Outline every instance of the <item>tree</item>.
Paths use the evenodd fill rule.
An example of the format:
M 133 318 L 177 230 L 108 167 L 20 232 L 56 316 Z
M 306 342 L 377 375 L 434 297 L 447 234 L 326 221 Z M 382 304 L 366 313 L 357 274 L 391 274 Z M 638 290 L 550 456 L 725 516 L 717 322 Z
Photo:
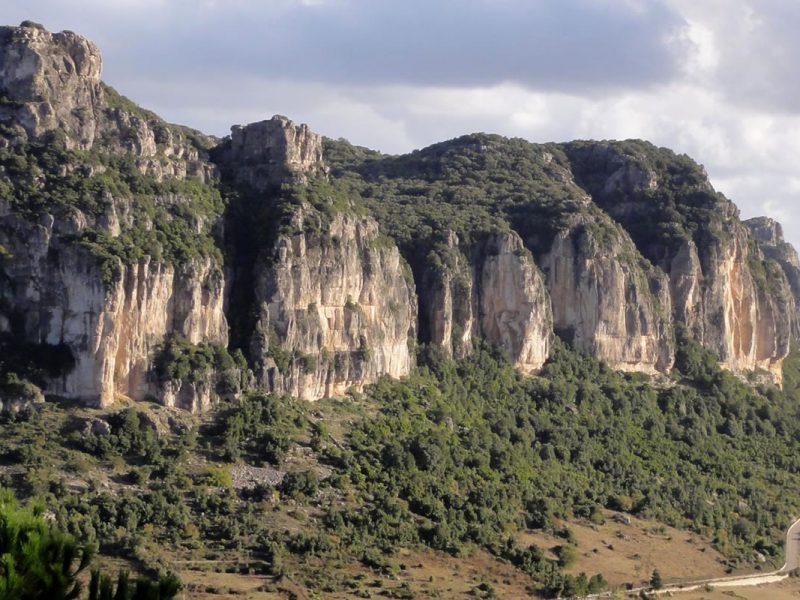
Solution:
M 78 575 L 87 568 L 96 550 L 91 545 L 81 546 L 74 539 L 51 526 L 42 516 L 43 510 L 39 507 L 20 509 L 10 491 L 0 489 L 0 600 L 37 600 L 43 598 L 55 600 L 67 600 L 77 598 L 82 590 Z
M 577 553 L 575 547 L 571 545 L 560 545 L 557 552 L 559 567 L 567 568 L 574 564 L 577 559 Z
M 81 597 L 82 586 L 78 576 L 89 566 L 96 549 L 90 545 L 81 545 L 72 537 L 60 531 L 47 521 L 40 506 L 20 508 L 9 490 L 0 489 L 0 600 L 76 600 Z M 168 575 L 155 582 L 145 578 L 138 578 L 132 591 L 127 571 L 119 571 L 116 587 L 111 578 L 97 570 L 92 570 L 88 592 L 88 600 L 172 600 L 181 588 L 181 582 L 173 575 Z
M 652 573 L 650 581 L 650 585 L 653 589 L 658 590 L 663 587 L 663 582 L 662 577 L 658 569 L 654 569 Z

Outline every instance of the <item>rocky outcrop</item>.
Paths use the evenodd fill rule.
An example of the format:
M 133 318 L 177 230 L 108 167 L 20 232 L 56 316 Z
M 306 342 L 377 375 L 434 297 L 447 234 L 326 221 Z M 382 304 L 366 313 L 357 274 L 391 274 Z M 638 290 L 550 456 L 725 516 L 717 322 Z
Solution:
M 800 339 L 800 259 L 795 248 L 784 240 L 782 227 L 778 222 L 766 217 L 756 217 L 743 222 L 749 228 L 757 243 L 760 250 L 766 258 L 780 266 L 791 290 L 794 307 L 793 330 L 794 336 Z
M 6 128 L 6 135 L 0 137 L 0 147 L 9 143 L 58 141 L 68 148 L 93 149 L 136 157 L 137 166 L 143 174 L 157 179 L 193 177 L 208 183 L 216 176 L 215 167 L 207 160 L 205 149 L 214 144 L 214 139 L 189 129 L 170 125 L 155 115 L 138 107 L 101 82 L 102 59 L 99 50 L 92 42 L 70 31 L 51 33 L 35 23 L 25 22 L 21 27 L 0 27 L 0 123 Z
M 686 324 L 696 339 L 720 358 L 721 364 L 735 372 L 766 370 L 777 384 L 781 381 L 783 360 L 788 353 L 794 303 L 786 276 L 772 261 L 766 261 L 750 231 L 740 222 L 737 208 L 713 189 L 703 168 L 689 159 L 642 142 L 586 144 L 570 151 L 582 181 L 598 204 L 630 232 L 642 253 L 668 274 L 674 319 Z M 760 236 L 772 241 L 778 232 L 763 222 L 750 227 Z
M 553 335 L 550 302 L 541 274 L 519 236 L 514 232 L 488 234 L 470 248 L 460 249 L 457 234 L 448 231 L 443 244 L 438 249 L 438 263 L 427 268 L 422 288 L 423 317 L 430 342 L 444 349 L 446 355 L 460 357 L 469 353 L 478 339 L 504 349 L 518 369 L 527 373 L 538 371 L 548 357 Z
M 158 181 L 169 179 L 192 179 L 208 184 L 214 182 L 218 175 L 216 166 L 208 160 L 207 149 L 216 143 L 215 139 L 190 129 L 169 125 L 155 115 L 136 106 L 106 86 L 102 86 L 103 93 L 102 110 L 99 114 L 94 149 L 111 154 L 120 154 L 133 157 L 139 171 L 145 176 Z
M 570 225 L 555 236 L 550 251 L 542 256 L 541 263 L 552 303 L 554 328 L 578 349 L 606 362 L 615 369 L 650 373 L 670 371 L 674 361 L 674 346 L 670 315 L 670 301 L 667 279 L 639 255 L 630 239 L 623 231 L 601 215 L 588 216 L 576 213 L 570 220 Z
M 43 393 L 38 387 L 29 382 L 20 379 L 15 376 L 9 376 L 0 382 L 0 414 L 5 413 L 17 413 L 29 411 L 42 404 L 45 400 Z
M 0 121 L 23 130 L 30 140 L 40 140 L 45 135 L 58 130 L 71 142 L 82 148 L 89 148 L 94 143 L 97 126 L 97 113 L 102 94 L 100 79 L 102 63 L 99 51 L 95 45 L 77 34 L 67 31 L 54 34 L 35 24 L 27 22 L 19 27 L 0 27 L 0 94 L 4 98 L 0 108 Z
M 156 392 L 149 374 L 154 350 L 169 333 L 176 333 L 191 341 L 209 339 L 226 343 L 227 327 L 223 309 L 223 279 L 220 267 L 210 259 L 200 259 L 179 269 L 145 257 L 131 264 L 118 264 L 119 275 L 110 284 L 104 280 L 97 259 L 81 246 L 67 241 L 87 219 L 78 215 L 72 220 L 56 219 L 47 213 L 32 222 L 10 210 L 8 203 L 0 201 L 0 244 L 12 258 L 0 262 L 0 310 L 6 318 L 2 321 L 9 332 L 28 343 L 67 346 L 72 354 L 73 366 L 49 382 L 46 393 L 78 399 L 93 405 L 110 405 L 117 393 L 140 399 Z
M 252 243 L 232 250 L 237 262 L 231 276 L 231 311 L 256 313 L 248 346 L 258 381 L 269 389 L 309 400 L 340 395 L 350 388 L 359 389 L 384 375 L 399 377 L 408 374 L 414 363 L 413 347 L 416 341 L 417 302 L 411 274 L 394 243 L 379 234 L 377 222 L 343 206 L 333 207 L 328 188 L 314 199 L 316 208 L 281 186 L 307 183 L 312 179 L 325 184 L 327 171 L 322 159 L 322 139 L 305 125 L 296 125 L 284 117 L 276 116 L 266 121 L 234 128 L 217 153 L 226 179 L 243 190 L 242 198 L 251 203 L 249 212 L 263 214 L 272 232 L 252 231 L 238 223 L 244 238 L 260 240 L 264 244 L 249 266 Z
M 437 245 L 433 254 L 436 258 L 434 263 L 425 266 L 418 289 L 420 308 L 420 334 L 423 342 L 433 344 L 441 348 L 448 357 L 462 358 L 473 350 L 473 340 L 478 337 L 480 322 L 478 318 L 478 297 L 476 289 L 476 269 L 468 257 L 471 253 L 468 248 L 462 251 L 459 239 L 455 232 L 447 230 L 441 243 Z
M 254 380 L 269 389 L 312 400 L 361 388 L 385 375 L 400 378 L 413 367 L 419 293 L 421 341 L 441 347 L 449 356 L 464 357 L 481 341 L 502 348 L 521 372 L 536 372 L 548 358 L 554 332 L 616 369 L 653 373 L 670 371 L 674 360 L 673 321 L 685 322 L 690 332 L 734 372 L 764 369 L 778 383 L 792 328 L 799 333 L 800 261 L 774 222 L 763 219 L 741 224 L 736 207 L 713 190 L 703 169 L 686 157 L 638 141 L 537 146 L 482 133 L 443 143 L 409 157 L 386 157 L 350 147 L 338 152 L 339 163 L 355 160 L 347 187 L 329 179 L 320 136 L 282 116 L 233 129 L 223 142 L 165 122 L 101 83 L 101 56 L 94 45 L 72 32 L 51 33 L 28 21 L 21 26 L 0 28 L 0 147 L 5 149 L 0 167 L 0 198 L 0 348 L 13 342 L 60 356 L 44 386 L 45 392 L 107 406 L 118 393 L 138 399 L 153 395 L 169 406 L 204 411 L 220 397 L 235 397 Z M 397 239 L 417 272 L 416 284 L 397 247 L 347 194 L 358 177 L 365 183 L 361 199 Z M 192 354 L 199 362 L 178 356 L 166 375 L 153 366 L 160 351 L 177 339 L 172 348 Z M 253 374 L 240 353 L 228 354 L 228 315 L 232 317 L 231 345 L 248 353 Z M 236 192 L 223 199 L 216 185 L 220 176 Z M 400 224 L 402 210 L 418 211 L 414 218 Z M 437 207 L 414 205 L 418 197 L 429 198 Z M 414 238 L 418 226 L 425 240 Z
M 197 413 L 210 409 L 214 406 L 219 397 L 216 390 L 217 380 L 213 372 L 204 372 L 198 377 L 188 380 L 167 381 L 161 384 L 159 392 L 161 402 L 164 406 L 186 410 L 190 412 Z
M 43 144 L 59 157 L 56 170 L 37 173 L 31 188 L 71 197 L 70 201 L 47 203 L 33 193 L 32 207 L 11 196 L 0 199 L 0 329 L 23 344 L 65 348 L 72 358 L 44 386 L 47 393 L 79 399 L 89 404 L 108 405 L 118 393 L 138 399 L 161 394 L 152 375 L 153 354 L 168 335 L 179 335 L 191 341 L 227 342 L 227 325 L 223 310 L 224 280 L 219 260 L 207 253 L 178 261 L 161 258 L 161 250 L 171 243 L 162 233 L 158 244 L 147 245 L 130 241 L 172 218 L 186 219 L 197 236 L 208 236 L 217 225 L 212 211 L 190 209 L 193 190 L 149 194 L 140 183 L 135 184 L 136 199 L 118 182 L 127 176 L 106 172 L 115 166 L 115 154 L 131 158 L 141 174 L 153 181 L 193 178 L 206 183 L 214 180 L 216 170 L 203 151 L 211 139 L 184 128 L 172 126 L 119 95 L 100 81 L 102 59 L 94 44 L 71 32 L 51 33 L 28 21 L 20 27 L 0 27 L 0 145 L 15 151 Z M 98 178 L 96 198 L 89 198 L 84 187 L 77 194 L 67 178 L 78 173 L 80 179 Z M 65 151 L 77 148 L 87 151 L 78 155 Z M 103 243 L 88 247 L 87 242 L 100 239 Z M 116 244 L 108 240 L 125 238 L 129 241 Z
M 708 244 L 699 250 L 693 241 L 685 241 L 673 260 L 671 272 L 673 294 L 676 299 L 675 317 L 684 322 L 700 342 L 719 356 L 722 365 L 736 372 L 762 369 L 770 373 L 775 383 L 780 383 L 782 376 L 782 361 L 788 353 L 794 305 L 786 278 L 779 269 L 768 269 L 758 248 L 751 244 L 751 239 L 745 227 L 732 225 L 728 237 Z
M 394 244 L 380 237 L 375 221 L 367 217 L 337 213 L 330 220 L 308 206 L 296 210 L 291 222 L 292 232 L 279 236 L 271 255 L 264 257 L 255 282 L 258 319 L 251 349 L 259 379 L 271 389 L 310 400 L 342 394 L 350 388 L 359 389 L 383 375 L 398 377 L 408 374 L 413 365 L 417 305 L 409 272 Z
M 308 177 L 325 171 L 322 159 L 322 136 L 312 132 L 306 124 L 296 125 L 284 116 L 276 115 L 270 119 L 245 126 L 234 126 L 231 130 L 231 134 L 221 158 L 224 163 L 232 166 L 231 171 L 236 183 L 249 185 L 251 188 L 265 190 L 271 186 L 285 182 L 305 182 Z

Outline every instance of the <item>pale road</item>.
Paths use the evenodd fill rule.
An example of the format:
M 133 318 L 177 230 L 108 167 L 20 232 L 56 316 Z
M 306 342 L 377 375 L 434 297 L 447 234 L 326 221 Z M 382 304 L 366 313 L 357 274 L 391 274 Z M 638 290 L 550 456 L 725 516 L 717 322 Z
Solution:
M 707 579 L 668 585 L 657 591 L 652 590 L 648 587 L 644 587 L 627 590 L 626 594 L 630 596 L 638 595 L 643 591 L 653 595 L 660 595 L 694 591 L 708 587 L 714 588 L 721 587 L 739 587 L 761 585 L 780 582 L 787 578 L 792 571 L 800 568 L 800 518 L 787 529 L 785 548 L 785 562 L 782 568 L 772 572 L 747 575 L 738 575 L 720 578 Z M 609 598 L 613 592 L 603 592 L 603 593 L 586 596 L 586 598 Z
M 783 567 L 779 572 L 785 573 L 800 568 L 800 518 L 790 526 L 787 532 L 785 550 L 785 563 Z

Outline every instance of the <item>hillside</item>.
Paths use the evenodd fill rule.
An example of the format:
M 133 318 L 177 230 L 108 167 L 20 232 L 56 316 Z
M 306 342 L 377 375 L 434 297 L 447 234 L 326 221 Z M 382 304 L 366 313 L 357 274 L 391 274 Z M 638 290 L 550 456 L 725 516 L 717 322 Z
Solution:
M 627 583 L 647 584 L 653 565 L 675 580 L 694 574 L 691 564 L 660 563 L 625 540 L 586 550 L 587 535 L 629 515 L 652 522 L 641 541 L 667 530 L 693 532 L 690 541 L 661 540 L 666 550 L 691 556 L 702 546 L 717 571 L 762 570 L 781 565 L 783 530 L 799 512 L 800 357 L 795 351 L 800 262 L 775 221 L 764 218 L 741 222 L 736 205 L 713 189 L 701 165 L 641 140 L 539 144 L 487 134 L 470 134 L 396 157 L 325 138 L 283 116 L 234 128 L 224 140 L 163 121 L 101 82 L 101 54 L 91 42 L 69 31 L 55 34 L 28 22 L 0 29 L 0 482 L 23 500 L 42 499 L 58 526 L 84 542 L 98 542 L 102 556 L 142 572 L 177 571 L 198 595 L 218 586 L 259 588 L 264 597 L 305 597 L 315 591 L 333 597 L 581 594 Z M 475 574 L 452 589 L 461 569 Z M 603 555 L 596 565 L 578 552 Z

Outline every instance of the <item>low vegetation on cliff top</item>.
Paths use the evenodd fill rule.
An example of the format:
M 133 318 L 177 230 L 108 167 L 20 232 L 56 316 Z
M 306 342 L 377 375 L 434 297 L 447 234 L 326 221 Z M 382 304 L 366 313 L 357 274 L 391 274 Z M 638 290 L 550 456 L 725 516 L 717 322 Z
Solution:
M 130 264 L 146 256 L 169 264 L 184 265 L 199 257 L 212 257 L 221 265 L 223 257 L 212 232 L 224 209 L 223 199 L 216 188 L 191 179 L 166 178 L 162 181 L 143 175 L 132 157 L 93 151 L 68 150 L 57 141 L 53 143 L 31 143 L 0 149 L 0 199 L 9 203 L 25 219 L 36 219 L 47 213 L 60 221 L 74 222 L 71 232 L 57 231 L 68 241 L 72 238 L 96 257 L 104 283 L 109 284 L 118 278 L 121 265 Z M 109 224 L 117 220 L 120 234 L 114 235 Z
M 781 562 L 783 530 L 799 505 L 797 440 L 800 426 L 795 398 L 800 380 L 800 362 L 794 354 L 787 365 L 785 390 L 756 391 L 721 370 L 710 355 L 681 334 L 677 381 L 655 387 L 645 376 L 624 376 L 559 344 L 540 377 L 522 378 L 502 356 L 486 349 L 461 362 L 449 361 L 423 346 L 420 369 L 405 381 L 385 380 L 369 388 L 364 396 L 313 405 L 265 394 L 254 394 L 233 407 L 222 406 L 201 423 L 164 409 L 113 411 L 109 414 L 48 406 L 40 412 L 6 419 L 0 447 L 0 482 L 22 497 L 43 502 L 63 530 L 144 572 L 224 570 L 231 566 L 262 577 L 265 592 L 293 586 L 368 597 L 381 590 L 390 597 L 409 597 L 435 589 L 437 585 L 402 584 L 408 552 L 433 551 L 464 558 L 481 552 L 513 567 L 531 591 L 546 596 L 603 589 L 602 563 L 585 575 L 566 574 L 575 555 L 569 521 L 602 522 L 608 508 L 698 532 L 728 558 L 728 569 Z M 562 540 L 556 549 L 521 543 L 521 532 L 550 531 Z M 92 425 L 102 418 L 108 428 Z

